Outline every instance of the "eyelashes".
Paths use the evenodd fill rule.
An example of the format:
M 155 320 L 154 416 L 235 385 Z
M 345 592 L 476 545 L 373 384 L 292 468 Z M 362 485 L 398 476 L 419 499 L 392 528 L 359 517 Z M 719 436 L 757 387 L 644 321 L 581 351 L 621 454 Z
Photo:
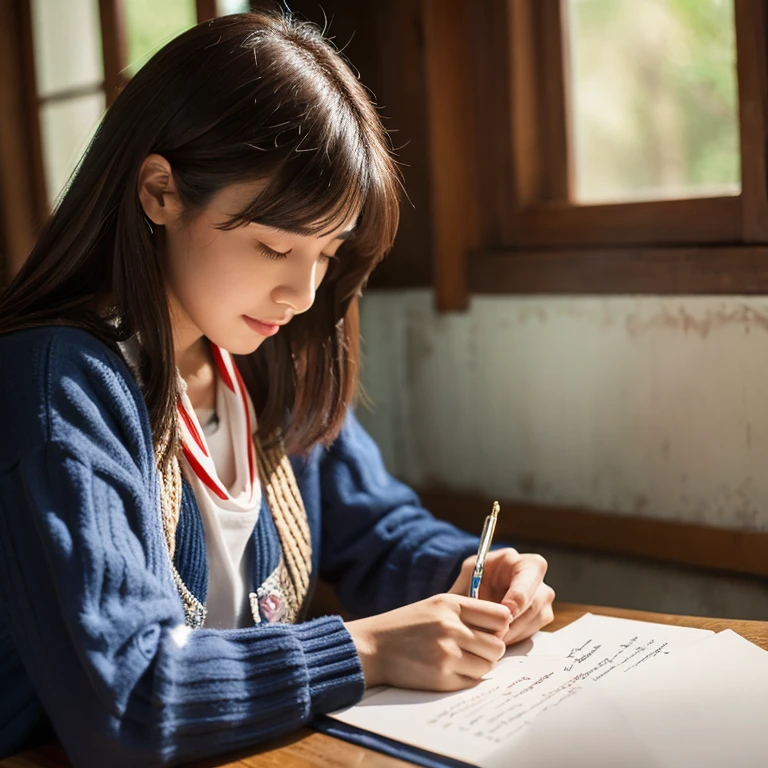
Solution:
M 283 252 L 279 252 L 269 248 L 261 243 L 257 243 L 257 249 L 261 255 L 272 260 L 283 260 L 287 258 L 292 251 Z M 325 261 L 329 262 L 338 258 L 336 255 L 322 254 L 319 257 Z
M 260 243 L 257 246 L 257 250 L 264 256 L 270 259 L 275 260 L 282 260 L 287 258 L 290 252 L 279 252 L 269 248 Z

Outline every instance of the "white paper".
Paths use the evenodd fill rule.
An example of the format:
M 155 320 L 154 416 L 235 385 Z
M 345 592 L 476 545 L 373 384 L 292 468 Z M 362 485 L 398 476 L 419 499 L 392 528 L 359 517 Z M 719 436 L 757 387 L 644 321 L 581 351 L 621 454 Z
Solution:
M 332 715 L 345 723 L 437 753 L 480 765 L 502 745 L 510 744 L 517 734 L 528 726 L 528 717 L 533 718 L 548 705 L 547 697 L 563 698 L 556 690 L 565 676 L 557 670 L 558 660 L 549 658 L 512 657 L 501 661 L 488 677 L 471 689 L 452 693 L 433 693 L 390 688 L 367 698 L 356 706 Z
M 640 667 L 649 661 L 697 643 L 713 635 L 713 631 L 588 614 L 580 619 L 536 642 L 526 654 L 530 656 L 556 656 L 565 658 L 563 670 L 569 672 L 576 670 L 587 673 L 593 681 L 598 681 L 614 671 L 628 672 Z
M 528 768 L 660 768 L 658 763 L 621 713 L 605 698 L 598 697 L 599 689 L 595 686 L 581 692 L 579 696 L 546 713 L 513 744 L 503 746 L 485 760 L 482 768 L 508 768 L 519 765 Z
M 727 629 L 681 653 L 642 668 L 631 676 L 617 677 L 601 686 L 594 686 L 576 701 L 571 701 L 540 719 L 515 746 L 515 759 L 532 768 L 543 768 L 555 765 L 609 767 L 626 764 L 662 768 L 764 768 L 768 763 L 768 653 Z M 626 761 L 633 757 L 645 762 L 616 762 L 623 748 Z M 506 752 L 507 762 L 512 753 Z
M 539 631 L 525 640 L 517 643 L 508 648 L 505 658 L 516 656 L 541 655 L 548 655 L 548 651 L 551 642 L 556 633 L 543 631 Z
M 685 648 L 712 634 L 706 631 L 618 619 L 596 620 L 604 617 L 589 616 L 561 638 L 554 632 L 549 640 L 539 632 L 528 648 L 530 655 L 514 655 L 523 649 L 515 648 L 473 689 L 447 694 L 386 688 L 349 709 L 332 715 L 345 723 L 433 752 L 453 757 L 480 766 L 496 765 L 494 753 L 504 753 L 516 743 L 543 713 L 560 705 L 596 682 L 633 668 L 653 664 L 674 650 Z

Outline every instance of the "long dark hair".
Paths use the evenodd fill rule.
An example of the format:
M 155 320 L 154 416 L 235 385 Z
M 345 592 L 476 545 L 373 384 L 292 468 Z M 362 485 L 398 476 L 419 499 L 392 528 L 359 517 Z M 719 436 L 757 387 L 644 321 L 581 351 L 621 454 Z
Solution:
M 304 450 L 319 441 L 328 443 L 337 433 L 358 385 L 359 345 L 357 298 L 372 269 L 392 245 L 398 222 L 399 177 L 388 139 L 370 99 L 350 67 L 314 25 L 285 14 L 248 13 L 222 17 L 193 28 L 167 44 L 132 79 L 107 112 L 66 191 L 25 264 L 0 300 L 0 332 L 48 324 L 68 324 L 86 328 L 111 345 L 138 333 L 141 340 L 143 389 L 156 444 L 175 427 L 175 375 L 171 325 L 163 278 L 162 250 L 146 225 L 137 192 L 138 171 L 145 156 L 156 152 L 167 158 L 186 213 L 194 216 L 222 187 L 235 182 L 264 180 L 267 186 L 227 225 L 233 227 L 252 221 L 306 234 L 319 234 L 340 217 L 361 211 L 354 240 L 341 248 L 316 295 L 314 306 L 238 363 L 256 404 L 260 435 L 265 439 L 281 431 L 288 452 Z

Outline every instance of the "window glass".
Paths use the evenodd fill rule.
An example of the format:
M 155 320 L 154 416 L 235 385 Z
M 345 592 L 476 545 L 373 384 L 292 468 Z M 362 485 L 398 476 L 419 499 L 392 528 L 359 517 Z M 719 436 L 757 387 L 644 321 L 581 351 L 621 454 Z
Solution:
M 610 202 L 731 195 L 741 192 L 735 34 L 733 2 L 726 0 L 571 0 L 567 3 L 567 42 L 570 62 L 571 144 L 574 171 L 573 188 L 577 202 Z

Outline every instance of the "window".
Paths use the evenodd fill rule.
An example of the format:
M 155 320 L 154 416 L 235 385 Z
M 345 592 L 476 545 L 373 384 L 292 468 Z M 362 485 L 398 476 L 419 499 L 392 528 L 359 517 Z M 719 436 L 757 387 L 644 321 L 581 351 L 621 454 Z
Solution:
M 768 119 L 767 4 L 745 0 L 488 0 L 476 3 L 425 0 L 424 19 L 430 141 L 441 149 L 432 158 L 433 221 L 438 307 L 460 308 L 470 292 L 747 293 L 768 291 L 760 266 L 768 257 L 768 196 L 766 192 L 766 146 Z
M 248 0 L 79 0 L 29 0 L 28 7 L 34 60 L 37 122 L 39 129 L 39 152 L 42 158 L 40 184 L 45 190 L 47 207 L 53 206 L 60 195 L 100 120 L 104 110 L 123 86 L 154 53 L 172 38 L 200 21 L 218 14 L 240 12 L 248 9 Z
M 197 23 L 195 0 L 165 0 L 161 3 L 151 0 L 124 0 L 127 46 L 127 61 L 126 76 L 130 78 L 167 42 L 179 34 Z
M 642 0 L 569 0 L 566 6 L 565 44 L 568 51 L 566 92 L 570 93 L 569 146 L 572 159 L 572 201 L 579 204 L 737 195 L 741 192 L 735 29 L 732 3 L 724 0 Z
M 62 0 L 56 3 L 49 0 L 30 0 L 38 112 L 41 139 L 45 186 L 48 201 L 52 204 L 65 185 L 77 158 L 82 152 L 104 109 L 104 80 L 98 0 Z

